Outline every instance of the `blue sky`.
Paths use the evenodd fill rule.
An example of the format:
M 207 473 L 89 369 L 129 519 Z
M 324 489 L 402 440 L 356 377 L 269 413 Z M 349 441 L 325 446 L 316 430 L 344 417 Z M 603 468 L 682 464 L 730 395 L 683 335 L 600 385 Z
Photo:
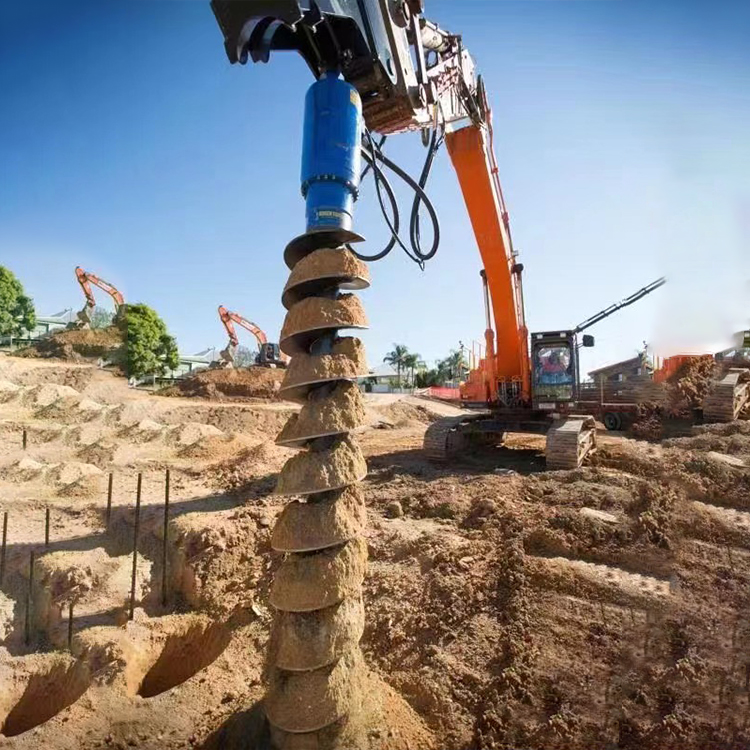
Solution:
M 43 314 L 83 303 L 72 269 L 79 264 L 117 285 L 129 300 L 149 303 L 163 315 L 185 354 L 226 342 L 215 309 L 220 303 L 249 317 L 275 338 L 284 316 L 278 297 L 288 274 L 281 256 L 286 242 L 305 228 L 298 182 L 303 97 L 312 79 L 299 57 L 277 53 L 268 66 L 229 66 L 208 2 L 193 0 L 112 0 L 108 3 L 68 0 L 64 3 L 4 4 L 0 10 L 0 260 L 19 275 Z M 750 240 L 750 7 L 747 3 L 619 0 L 427 0 L 427 16 L 463 36 L 485 78 L 494 113 L 497 153 L 517 247 L 524 263 L 527 317 L 532 331 L 568 327 L 665 273 L 671 285 L 594 329 L 598 347 L 585 353 L 585 368 L 631 356 L 645 339 L 664 352 L 716 346 L 747 321 Z M 374 366 L 394 342 L 404 343 L 430 360 L 483 335 L 479 256 L 447 153 L 439 156 L 429 189 L 441 217 L 443 244 L 423 273 L 399 251 L 372 266 L 373 287 L 363 295 L 372 328 L 364 337 Z M 356 226 L 377 248 L 386 239 L 371 190 L 366 186 L 356 214 Z M 417 173 L 424 155 L 418 135 L 401 135 L 389 140 L 390 155 Z

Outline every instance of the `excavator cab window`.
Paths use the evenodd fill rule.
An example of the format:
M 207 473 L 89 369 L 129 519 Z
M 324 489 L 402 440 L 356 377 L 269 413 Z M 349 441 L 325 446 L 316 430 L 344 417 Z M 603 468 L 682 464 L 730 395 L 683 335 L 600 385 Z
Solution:
M 533 373 L 533 394 L 535 402 L 545 402 L 568 401 L 573 400 L 575 382 L 576 378 L 574 352 L 570 342 L 564 339 L 557 338 L 556 340 L 534 340 L 532 361 Z

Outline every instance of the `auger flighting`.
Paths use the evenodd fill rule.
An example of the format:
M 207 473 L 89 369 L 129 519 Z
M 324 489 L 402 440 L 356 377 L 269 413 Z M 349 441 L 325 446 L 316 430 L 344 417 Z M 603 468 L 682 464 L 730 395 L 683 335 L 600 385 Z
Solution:
M 281 469 L 276 492 L 291 498 L 272 532 L 272 548 L 286 555 L 273 583 L 270 600 L 277 613 L 271 635 L 268 663 L 268 689 L 264 704 L 275 748 L 338 748 L 363 746 L 362 723 L 357 720 L 364 702 L 366 673 L 358 644 L 365 625 L 361 590 L 368 552 L 361 534 L 367 517 L 360 483 L 367 473 L 366 462 L 350 432 L 364 423 L 365 412 L 362 397 L 353 379 L 367 373 L 364 349 L 358 338 L 338 336 L 341 329 L 366 327 L 365 313 L 357 296 L 341 291 L 363 289 L 369 285 L 368 268 L 342 245 L 359 237 L 351 231 L 353 204 L 357 194 L 360 166 L 361 104 L 356 89 L 331 72 L 314 83 L 307 94 L 303 152 L 302 189 L 307 203 L 307 232 L 289 243 L 284 256 L 291 273 L 281 298 L 287 312 L 281 335 L 280 348 L 292 357 L 281 390 L 283 397 L 300 401 L 303 409 L 289 420 L 276 440 L 281 445 L 302 449 Z

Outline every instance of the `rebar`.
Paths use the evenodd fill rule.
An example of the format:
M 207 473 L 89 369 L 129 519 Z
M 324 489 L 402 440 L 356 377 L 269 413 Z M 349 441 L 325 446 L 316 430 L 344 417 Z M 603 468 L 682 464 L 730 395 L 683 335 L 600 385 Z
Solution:
M 31 641 L 32 614 L 32 608 L 34 581 L 35 553 L 32 549 L 30 552 L 29 571 L 29 578 L 26 596 L 25 627 L 25 643 L 28 647 Z
M 133 549 L 133 556 L 131 586 L 129 608 L 129 620 L 133 621 L 135 605 L 137 575 L 138 545 L 140 515 L 142 480 L 142 474 L 139 473 L 137 479 L 137 485 L 134 524 Z
M 168 559 L 168 538 L 169 516 L 170 490 L 170 470 L 167 468 L 165 476 L 165 488 L 164 511 L 163 528 L 162 551 L 162 585 L 161 598 L 162 606 L 166 606 L 167 602 Z
M 0 586 L 3 585 L 5 573 L 6 565 L 7 540 L 8 520 L 8 513 L 6 510 L 3 514 L 2 539 L 0 546 Z
M 112 505 L 113 487 L 113 474 L 111 471 L 109 474 L 108 481 L 107 502 L 105 518 L 105 528 L 108 533 L 110 525 L 111 517 Z

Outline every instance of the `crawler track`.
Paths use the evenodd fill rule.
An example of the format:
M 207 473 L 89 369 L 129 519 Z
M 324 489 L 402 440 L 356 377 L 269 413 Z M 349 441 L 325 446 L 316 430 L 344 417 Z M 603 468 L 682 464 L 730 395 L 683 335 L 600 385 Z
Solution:
M 739 418 L 744 409 L 750 404 L 750 370 L 738 369 L 732 369 L 716 384 L 705 400 L 704 407 L 704 421 L 709 422 L 729 422 Z

